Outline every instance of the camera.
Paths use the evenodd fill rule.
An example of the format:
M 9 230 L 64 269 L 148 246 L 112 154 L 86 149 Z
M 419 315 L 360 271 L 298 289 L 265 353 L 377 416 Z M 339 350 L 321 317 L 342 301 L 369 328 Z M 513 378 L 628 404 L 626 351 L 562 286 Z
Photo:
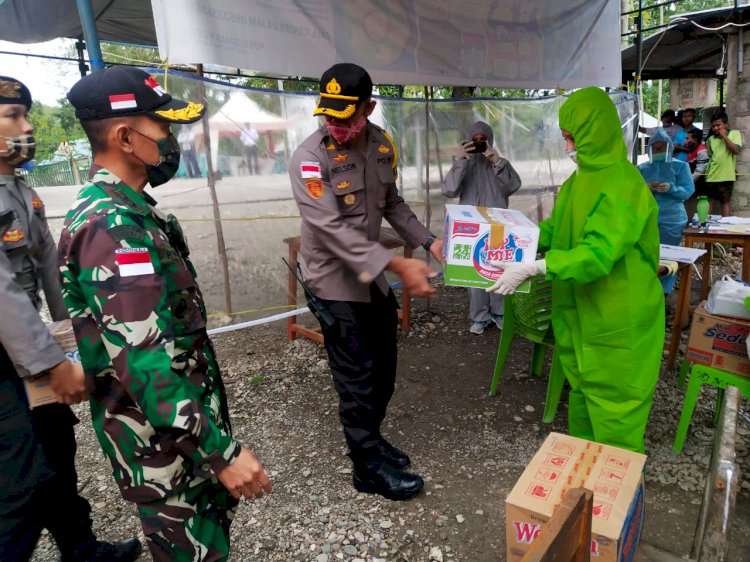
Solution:
M 473 142 L 473 148 L 467 152 L 473 154 L 479 154 L 484 153 L 487 149 L 487 141 L 475 141 L 469 140 L 465 142 Z

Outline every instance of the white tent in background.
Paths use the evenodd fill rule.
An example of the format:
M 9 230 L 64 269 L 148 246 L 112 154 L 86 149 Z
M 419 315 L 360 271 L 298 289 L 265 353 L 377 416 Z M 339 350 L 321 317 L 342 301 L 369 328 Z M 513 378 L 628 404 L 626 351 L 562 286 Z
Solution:
M 287 120 L 264 109 L 241 92 L 233 92 L 228 100 L 217 113 L 208 120 L 212 132 L 216 131 L 222 136 L 238 135 L 249 126 L 260 132 L 265 131 L 285 130 L 290 124 Z
M 641 111 L 639 115 L 639 126 L 647 128 L 661 126 L 661 121 L 653 116 L 645 112 Z

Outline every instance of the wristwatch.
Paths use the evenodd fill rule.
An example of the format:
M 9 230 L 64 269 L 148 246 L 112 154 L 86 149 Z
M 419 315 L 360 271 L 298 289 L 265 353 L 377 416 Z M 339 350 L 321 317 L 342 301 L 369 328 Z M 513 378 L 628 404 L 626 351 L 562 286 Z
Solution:
M 436 235 L 430 233 L 426 241 L 422 246 L 426 251 L 429 251 L 432 244 L 436 239 Z

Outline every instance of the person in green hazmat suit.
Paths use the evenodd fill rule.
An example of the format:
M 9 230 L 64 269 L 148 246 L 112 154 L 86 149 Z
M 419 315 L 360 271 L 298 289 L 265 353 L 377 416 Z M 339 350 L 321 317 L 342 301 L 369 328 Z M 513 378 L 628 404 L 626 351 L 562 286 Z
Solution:
M 489 291 L 510 295 L 527 278 L 542 274 L 552 281 L 552 324 L 560 360 L 571 389 L 569 397 L 569 432 L 574 436 L 638 452 L 644 452 L 644 434 L 660 369 L 665 332 L 664 297 L 657 275 L 659 252 L 658 207 L 652 194 L 636 167 L 629 162 L 616 108 L 605 92 L 595 87 L 588 87 L 573 93 L 560 109 L 559 122 L 569 155 L 577 162 L 577 170 L 562 185 L 550 219 L 540 223 L 540 252 L 546 251 L 544 258 L 533 263 L 496 263 L 505 271 Z

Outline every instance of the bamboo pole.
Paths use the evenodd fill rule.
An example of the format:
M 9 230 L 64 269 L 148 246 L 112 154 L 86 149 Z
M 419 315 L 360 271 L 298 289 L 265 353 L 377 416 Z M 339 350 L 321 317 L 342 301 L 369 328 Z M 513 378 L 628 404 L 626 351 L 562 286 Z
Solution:
M 229 274 L 228 262 L 219 205 L 215 187 L 215 175 L 213 167 L 210 140 L 210 130 L 207 116 L 202 121 L 204 137 L 204 147 L 206 152 L 207 170 L 207 183 L 212 203 L 214 222 L 216 233 L 219 258 L 222 270 L 224 289 L 226 315 L 232 314 L 232 309 L 231 288 Z M 199 90 L 203 103 L 208 107 L 208 101 L 205 92 L 205 87 L 202 79 L 199 83 Z M 203 78 L 203 65 L 199 63 L 196 67 L 198 76 Z

